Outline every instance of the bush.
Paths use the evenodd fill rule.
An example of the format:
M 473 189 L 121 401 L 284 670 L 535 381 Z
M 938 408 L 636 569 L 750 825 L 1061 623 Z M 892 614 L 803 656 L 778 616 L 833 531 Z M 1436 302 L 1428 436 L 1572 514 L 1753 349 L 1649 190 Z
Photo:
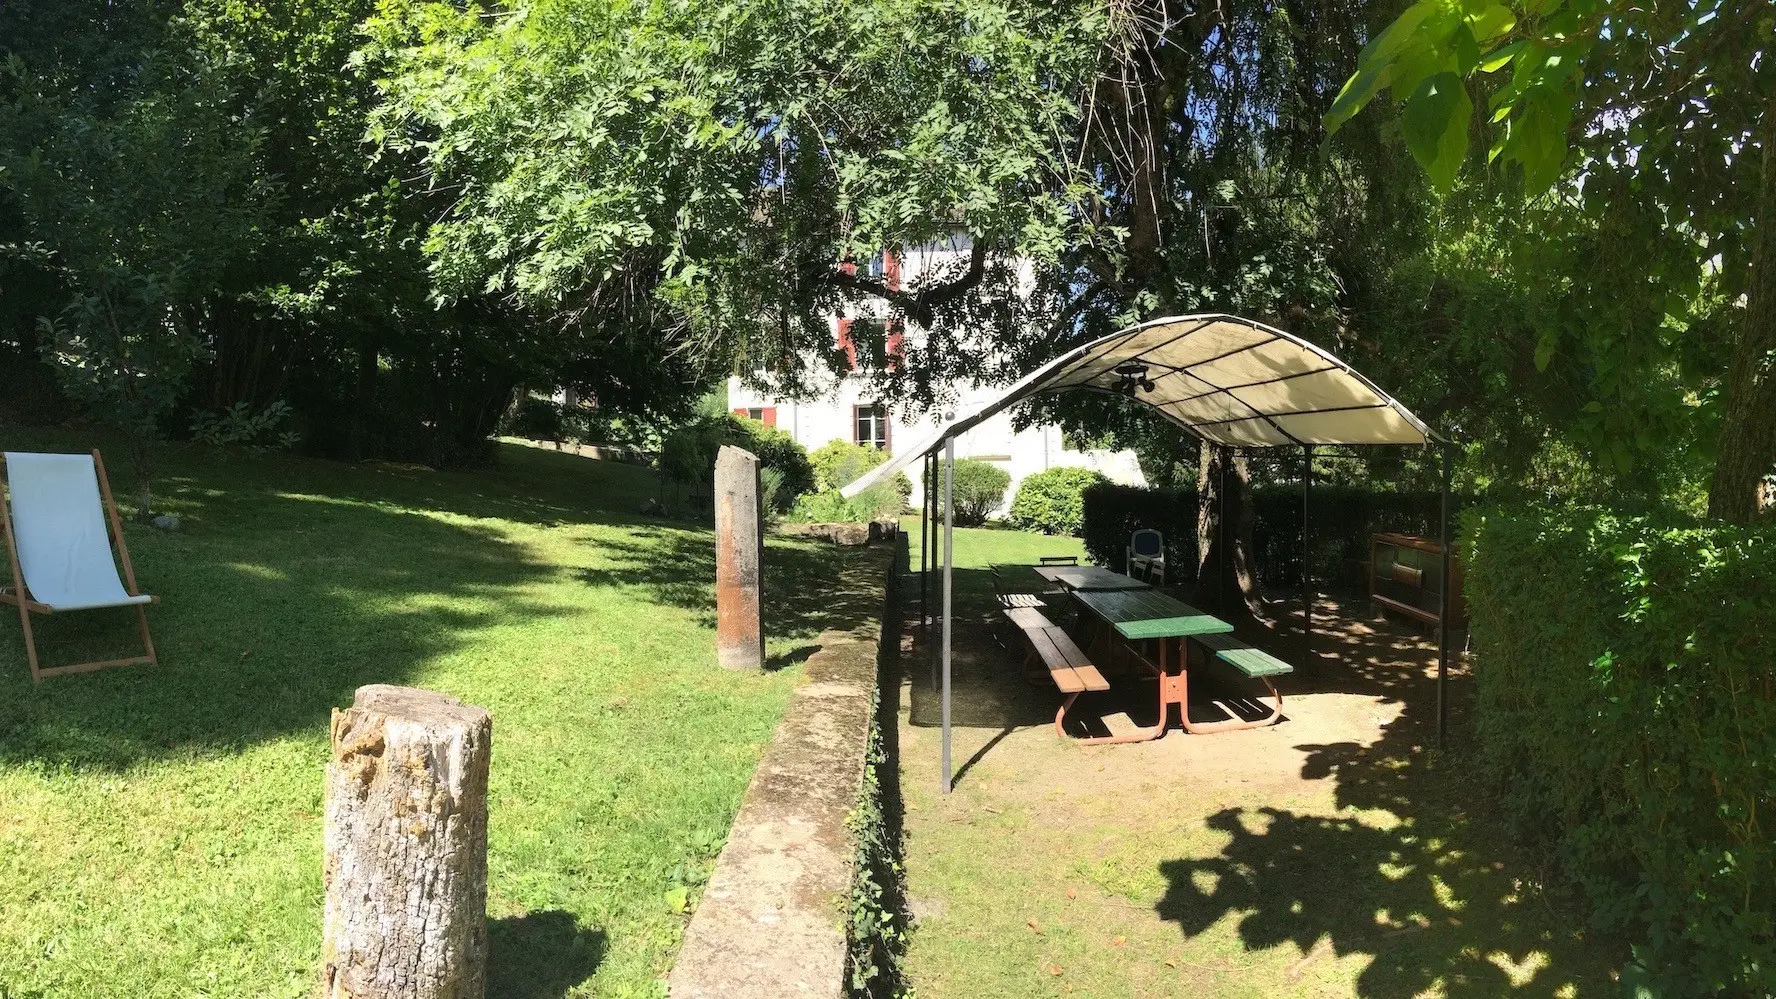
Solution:
M 811 490 L 814 480 L 813 469 L 806 452 L 789 434 L 750 420 L 724 414 L 720 416 L 701 417 L 672 432 L 662 443 L 659 462 L 662 477 L 687 489 L 692 496 L 709 496 L 712 490 L 715 461 L 721 445 L 732 445 L 744 448 L 759 458 L 761 469 L 774 469 L 782 476 L 775 487 L 773 498 L 779 511 L 789 509 L 797 497 Z
M 989 462 L 976 459 L 959 459 L 954 464 L 953 485 L 956 508 L 956 523 L 965 526 L 978 526 L 986 522 L 989 515 L 1002 503 L 1012 477 L 1007 471 Z
M 897 518 L 904 508 L 904 497 L 891 481 L 879 484 L 853 498 L 846 498 L 836 489 L 807 494 L 799 498 L 790 512 L 788 519 L 795 522 L 814 523 L 860 523 L 874 520 Z
M 1028 476 L 1020 484 L 1010 510 L 1009 522 L 1015 527 L 1024 530 L 1033 530 L 1052 535 L 1080 535 L 1083 523 L 1083 492 L 1092 486 L 1108 482 L 1103 475 L 1093 470 L 1079 467 L 1056 467 Z
M 562 407 L 551 399 L 526 395 L 510 412 L 500 431 L 507 435 L 533 440 L 559 441 L 563 439 L 563 420 Z
M 1494 507 L 1465 518 L 1466 587 L 1478 684 L 1476 702 L 1483 771 L 1501 793 L 1505 814 L 1519 830 L 1550 847 L 1561 868 L 1593 900 L 1598 924 L 1642 937 L 1636 961 L 1666 995 L 1776 995 L 1776 676 L 1767 642 L 1776 631 L 1776 532 L 1767 527 L 1677 526 L 1602 510 L 1506 512 Z
M 814 472 L 815 489 L 822 491 L 838 490 L 887 460 L 890 452 L 835 438 L 811 453 L 810 458 Z M 901 499 L 897 507 L 885 513 L 897 515 L 904 508 L 912 490 L 912 483 L 905 473 L 897 473 L 888 481 Z

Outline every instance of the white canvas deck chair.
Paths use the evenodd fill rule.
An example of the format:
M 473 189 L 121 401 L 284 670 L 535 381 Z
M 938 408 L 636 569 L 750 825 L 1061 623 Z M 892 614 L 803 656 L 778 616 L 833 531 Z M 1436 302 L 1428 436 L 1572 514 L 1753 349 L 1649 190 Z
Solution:
M 0 601 L 18 606 L 33 682 L 47 676 L 92 671 L 109 667 L 157 663 L 144 608 L 159 599 L 139 592 L 121 524 L 98 450 L 89 455 L 6 452 L 0 459 L 6 494 L 0 502 L 0 526 L 4 532 L 13 585 L 0 588 Z M 145 655 L 52 667 L 40 666 L 30 615 L 124 606 L 135 607 L 145 648 Z

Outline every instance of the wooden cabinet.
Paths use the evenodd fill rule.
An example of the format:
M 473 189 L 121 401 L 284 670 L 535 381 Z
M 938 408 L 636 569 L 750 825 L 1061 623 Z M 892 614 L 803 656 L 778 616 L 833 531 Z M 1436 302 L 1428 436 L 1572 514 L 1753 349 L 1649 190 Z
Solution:
M 1372 603 L 1430 624 L 1438 623 L 1440 611 L 1440 588 L 1443 582 L 1443 550 L 1436 540 L 1402 534 L 1378 533 L 1373 535 L 1369 571 Z M 1456 558 L 1451 571 L 1451 629 L 1459 629 L 1465 625 L 1465 605 L 1462 599 L 1461 563 Z

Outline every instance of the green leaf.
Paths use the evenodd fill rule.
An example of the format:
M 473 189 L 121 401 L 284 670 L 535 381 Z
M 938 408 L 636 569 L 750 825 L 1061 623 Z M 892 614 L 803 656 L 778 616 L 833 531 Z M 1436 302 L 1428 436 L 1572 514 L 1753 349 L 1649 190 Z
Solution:
M 1427 38 L 1420 38 L 1421 43 L 1408 48 L 1396 59 L 1389 85 L 1396 99 L 1405 102 L 1412 96 L 1426 79 L 1443 72 L 1452 72 L 1456 69 L 1455 50 L 1450 46 L 1437 47 Z
M 1451 188 L 1466 156 L 1469 125 L 1473 107 L 1459 76 L 1452 72 L 1443 72 L 1424 79 L 1407 103 L 1403 120 L 1406 141 L 1414 157 L 1426 171 L 1437 190 L 1446 192 Z
M 1371 64 L 1386 64 L 1394 58 L 1431 14 L 1442 14 L 1440 5 L 1430 0 L 1419 0 L 1408 8 L 1385 29 L 1365 46 L 1359 55 L 1359 67 Z
M 1538 372 L 1546 370 L 1558 345 L 1559 334 L 1557 329 L 1551 328 L 1543 331 L 1536 344 L 1534 360 L 1535 366 Z
M 689 887 L 680 885 L 670 889 L 665 893 L 664 900 L 669 912 L 683 913 L 688 910 Z
M 1479 66 L 1482 72 L 1493 73 L 1506 66 L 1527 46 L 1528 42 L 1523 39 L 1504 46 L 1496 50 L 1482 59 Z
M 1531 191 L 1541 191 L 1550 186 L 1558 179 L 1567 154 L 1566 130 L 1571 108 L 1561 106 L 1558 97 L 1543 91 L 1534 94 L 1521 105 L 1521 112 L 1512 120 L 1510 140 L 1506 143 L 1504 154 L 1520 163 L 1525 170 L 1525 183 Z
M 1364 61 L 1340 91 L 1331 108 L 1323 118 L 1323 122 L 1328 132 L 1334 132 L 1359 111 L 1382 89 L 1388 86 L 1392 68 L 1390 64 Z
M 1467 25 L 1479 41 L 1488 41 L 1501 36 L 1510 31 L 1516 25 L 1516 16 L 1510 9 L 1501 4 L 1493 3 L 1477 14 L 1470 14 L 1466 20 Z
M 1471 74 L 1480 61 L 1480 51 L 1478 41 L 1467 25 L 1463 24 L 1457 28 L 1453 36 L 1454 48 L 1456 56 L 1456 70 L 1459 75 L 1465 77 Z

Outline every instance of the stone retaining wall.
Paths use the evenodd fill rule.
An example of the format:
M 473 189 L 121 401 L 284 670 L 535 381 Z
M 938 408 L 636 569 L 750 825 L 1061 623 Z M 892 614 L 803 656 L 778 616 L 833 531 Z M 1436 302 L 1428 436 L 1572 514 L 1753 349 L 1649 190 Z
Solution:
M 855 632 L 828 631 L 819 637 L 820 649 L 806 661 L 804 682 L 798 687 L 749 786 L 669 978 L 670 999 L 838 999 L 845 995 L 848 949 L 846 919 L 854 880 L 856 847 L 846 821 L 858 802 L 874 718 L 881 622 Z M 884 587 L 892 565 L 886 557 L 867 562 Z

